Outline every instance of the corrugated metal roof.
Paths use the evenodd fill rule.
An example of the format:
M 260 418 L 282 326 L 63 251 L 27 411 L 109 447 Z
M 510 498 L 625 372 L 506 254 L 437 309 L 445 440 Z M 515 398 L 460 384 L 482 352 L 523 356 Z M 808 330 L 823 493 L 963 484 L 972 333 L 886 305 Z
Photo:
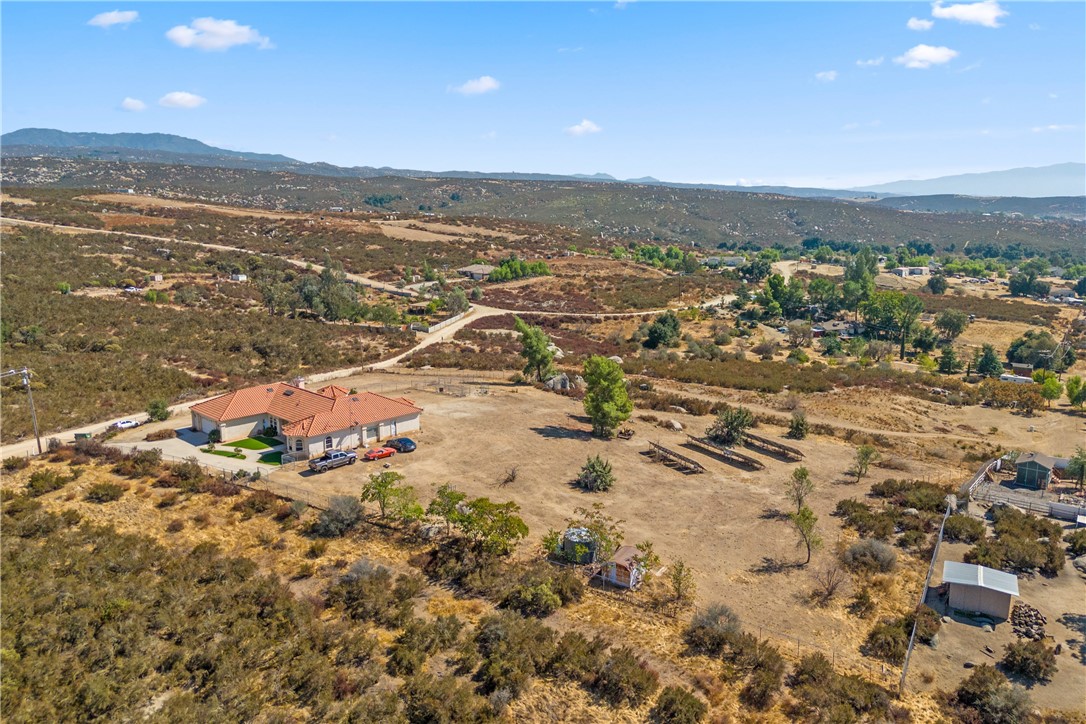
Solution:
M 943 571 L 943 582 L 977 586 L 987 589 L 1018 596 L 1019 592 L 1017 575 L 981 566 L 953 561 L 945 561 Z

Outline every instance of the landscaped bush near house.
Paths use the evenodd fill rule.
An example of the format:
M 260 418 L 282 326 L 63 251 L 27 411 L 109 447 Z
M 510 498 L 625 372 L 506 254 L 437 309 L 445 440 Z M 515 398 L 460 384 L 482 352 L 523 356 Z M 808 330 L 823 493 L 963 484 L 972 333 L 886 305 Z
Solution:
M 704 720 L 708 710 L 707 705 L 689 690 L 678 686 L 667 686 L 661 692 L 649 715 L 651 721 L 660 724 L 696 724 Z
M 896 553 L 890 545 L 876 540 L 862 540 L 849 547 L 842 556 L 843 563 L 853 571 L 861 571 L 875 573 L 886 573 L 892 571 L 896 566 Z
M 967 515 L 955 514 L 948 517 L 944 526 L 944 535 L 946 540 L 974 543 L 985 536 L 985 525 L 982 521 Z
M 348 496 L 335 496 L 330 499 L 328 509 L 321 512 L 318 518 L 312 525 L 312 534 L 323 537 L 340 537 L 356 527 L 362 521 L 364 514 L 363 507 L 359 499 Z
M 593 686 L 599 695 L 614 706 L 626 705 L 635 708 L 639 706 L 651 696 L 659 686 L 657 673 L 648 666 L 644 661 L 640 660 L 632 649 L 624 647 L 613 652 L 601 669 Z
M 1034 682 L 1042 682 L 1050 680 L 1057 671 L 1055 651 L 1042 641 L 1034 640 L 1028 640 L 1005 645 L 1005 654 L 1000 663 L 1005 670 L 1018 674 Z
M 176 438 L 177 434 L 176 430 L 169 428 L 166 428 L 148 433 L 145 437 L 145 441 L 157 441 Z
M 125 488 L 120 485 L 113 483 L 104 482 L 96 484 L 89 489 L 85 496 L 86 500 L 97 503 L 103 503 L 115 501 L 121 498 L 124 494 Z

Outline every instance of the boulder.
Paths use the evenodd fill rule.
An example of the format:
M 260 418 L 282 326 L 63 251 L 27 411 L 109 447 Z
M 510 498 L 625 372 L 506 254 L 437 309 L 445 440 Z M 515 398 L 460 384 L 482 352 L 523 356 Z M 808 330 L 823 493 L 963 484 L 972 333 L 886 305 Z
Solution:
M 675 405 L 668 406 L 668 411 L 679 414 L 689 414 L 687 410 L 681 406 Z
M 619 365 L 623 364 L 623 358 L 619 356 L 615 355 L 608 357 L 609 360 L 614 362 Z
M 1086 573 L 1086 555 L 1077 557 L 1073 560 L 1072 565 L 1078 570 L 1083 573 Z
M 556 391 L 570 389 L 570 381 L 568 377 L 565 373 L 560 373 L 548 378 L 544 383 L 545 386 L 550 389 Z
M 907 508 L 902 511 L 903 515 L 915 516 L 919 515 L 919 510 L 915 508 Z
M 664 421 L 663 426 L 665 428 L 673 431 L 680 432 L 684 429 L 683 425 L 679 421 L 672 419 Z
M 982 626 L 982 630 L 989 633 L 994 631 L 993 625 L 989 624 L 985 624 Z
M 583 389 L 586 387 L 586 383 L 583 377 L 579 375 L 576 375 L 572 383 L 572 384 L 575 389 Z

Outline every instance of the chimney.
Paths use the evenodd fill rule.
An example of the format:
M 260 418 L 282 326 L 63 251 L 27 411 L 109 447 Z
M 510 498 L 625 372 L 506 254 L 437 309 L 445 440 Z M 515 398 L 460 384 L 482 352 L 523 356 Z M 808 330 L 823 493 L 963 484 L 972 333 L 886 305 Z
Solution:
M 305 379 L 301 376 L 297 376 L 292 379 L 290 384 L 301 389 L 305 389 Z

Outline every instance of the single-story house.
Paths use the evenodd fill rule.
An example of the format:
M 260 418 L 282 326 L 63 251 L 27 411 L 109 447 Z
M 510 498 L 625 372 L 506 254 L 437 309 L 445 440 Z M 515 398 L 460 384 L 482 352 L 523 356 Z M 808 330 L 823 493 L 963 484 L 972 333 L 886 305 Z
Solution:
M 826 334 L 835 334 L 842 336 L 862 334 L 865 328 L 863 324 L 846 320 L 830 320 L 820 325 Z
M 631 589 L 636 587 L 640 584 L 644 574 L 643 566 L 636 560 L 640 552 L 635 546 L 620 546 L 610 560 L 602 564 L 599 575 L 603 580 L 614 585 Z
M 494 271 L 495 267 L 487 264 L 473 264 L 457 269 L 458 273 L 475 281 L 481 281 L 485 280 L 489 277 L 490 273 Z
M 746 263 L 746 258 L 743 256 L 726 256 L 720 258 L 720 264 L 729 268 L 735 268 L 741 266 Z
M 1051 482 L 1053 475 L 1053 471 L 1059 469 L 1059 460 L 1052 456 L 1034 452 L 1021 454 L 1016 461 L 1016 484 L 1045 490 Z
M 1018 578 L 1013 574 L 981 566 L 952 561 L 945 561 L 943 569 L 943 583 L 949 587 L 949 606 L 953 609 L 984 614 L 999 619 L 1007 619 L 1010 615 L 1013 597 L 1019 595 Z
M 921 276 L 930 274 L 930 271 L 928 267 L 899 267 L 891 270 L 890 273 L 900 277 L 915 276 Z
M 1031 363 L 1025 363 L 1013 362 L 1009 364 L 1012 371 L 1015 375 L 1031 376 L 1034 370 L 1034 365 Z
M 284 441 L 288 453 L 297 457 L 310 457 L 331 449 L 350 449 L 419 429 L 422 410 L 406 397 L 393 398 L 370 392 L 353 393 L 342 387 L 330 384 L 313 392 L 300 386 L 280 382 L 240 389 L 190 407 L 193 430 L 209 433 L 217 429 L 224 443 L 267 432 Z
M 233 274 L 229 276 L 231 281 L 240 282 L 247 282 L 247 274 Z
M 148 280 L 152 282 L 162 282 L 164 278 L 162 274 L 152 274 L 148 276 Z

